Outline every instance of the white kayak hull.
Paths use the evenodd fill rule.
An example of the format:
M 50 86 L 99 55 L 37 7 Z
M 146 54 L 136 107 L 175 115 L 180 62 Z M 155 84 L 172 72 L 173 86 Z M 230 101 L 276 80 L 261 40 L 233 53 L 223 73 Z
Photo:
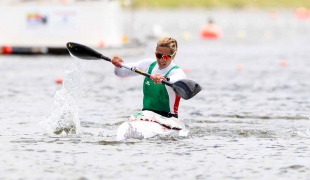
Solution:
M 129 139 L 144 139 L 154 137 L 159 135 L 166 136 L 166 135 L 173 136 L 187 136 L 188 134 L 188 130 L 176 130 L 163 126 L 158 123 L 149 121 L 126 121 L 120 125 L 117 131 L 117 135 L 116 139 L 117 141 L 121 141 Z

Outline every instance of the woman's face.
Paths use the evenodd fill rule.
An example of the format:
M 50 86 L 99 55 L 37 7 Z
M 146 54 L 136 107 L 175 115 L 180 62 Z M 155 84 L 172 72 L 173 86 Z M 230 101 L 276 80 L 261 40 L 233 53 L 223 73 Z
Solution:
M 157 62 L 159 66 L 160 69 L 163 69 L 169 66 L 173 59 L 174 59 L 175 55 L 174 53 L 172 56 L 170 49 L 171 48 L 165 47 L 157 46 L 155 54 L 156 56 Z

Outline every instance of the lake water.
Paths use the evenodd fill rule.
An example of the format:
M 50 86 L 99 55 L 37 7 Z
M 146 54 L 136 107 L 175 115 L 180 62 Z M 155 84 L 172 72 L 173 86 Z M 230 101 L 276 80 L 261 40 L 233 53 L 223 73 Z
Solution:
M 126 63 L 153 56 L 156 39 L 145 39 L 154 31 L 170 35 L 179 40 L 179 51 L 175 60 L 186 72 L 188 78 L 196 81 L 204 88 L 199 94 L 190 100 L 181 101 L 179 117 L 191 131 L 187 138 L 161 137 L 144 140 L 132 140 L 124 142 L 115 142 L 116 128 L 142 106 L 142 76 L 123 78 L 115 77 L 112 65 L 104 61 L 84 61 L 65 56 L 0 56 L 0 122 L 0 137 L 1 141 L 0 152 L 0 179 L 165 179 L 310 179 L 309 149 L 310 145 L 310 79 L 310 20 L 299 20 L 294 18 L 293 11 L 283 10 L 271 14 L 269 11 L 197 10 L 150 11 L 142 10 L 133 13 L 134 22 L 124 21 L 133 27 L 132 34 L 147 44 L 145 54 L 124 57 Z M 63 85 L 55 83 L 58 78 L 68 78 L 68 72 L 73 72 L 78 64 L 81 68 L 76 75 L 80 81 L 74 88 L 76 97 L 71 107 L 76 108 L 76 115 L 79 119 L 81 134 L 77 135 L 48 136 L 40 125 L 41 121 L 58 113 L 55 92 L 61 92 Z M 224 35 L 222 39 L 213 41 L 199 39 L 199 29 L 210 15 L 222 29 Z

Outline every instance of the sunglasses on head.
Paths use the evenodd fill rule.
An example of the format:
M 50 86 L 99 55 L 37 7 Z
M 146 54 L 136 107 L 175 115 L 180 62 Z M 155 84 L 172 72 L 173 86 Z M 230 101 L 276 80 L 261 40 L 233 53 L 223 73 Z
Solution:
M 157 59 L 159 59 L 163 58 L 165 60 L 171 60 L 171 59 L 175 54 L 176 53 L 169 55 L 164 55 L 157 52 L 155 52 L 155 55 Z

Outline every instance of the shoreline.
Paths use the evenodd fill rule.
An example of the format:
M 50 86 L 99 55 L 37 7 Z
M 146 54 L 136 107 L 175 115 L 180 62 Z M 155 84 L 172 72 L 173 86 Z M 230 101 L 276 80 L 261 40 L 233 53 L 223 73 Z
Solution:
M 166 7 L 136 7 L 132 8 L 128 7 L 123 7 L 124 10 L 129 11 L 152 11 L 182 11 L 186 10 L 195 11 L 207 11 L 205 10 L 212 11 L 244 11 L 242 12 L 251 11 L 293 11 L 291 12 L 297 11 L 295 10 L 299 8 L 262 8 L 254 7 L 242 8 L 216 7 L 178 7 L 174 8 Z
M 271 8 L 273 9 L 284 8 L 288 8 L 293 9 L 301 7 L 310 8 L 310 1 L 306 0 L 301 0 L 285 2 L 284 3 L 276 1 L 268 0 L 252 1 L 240 0 L 232 1 L 226 0 L 210 1 L 200 0 L 196 0 L 189 2 L 184 0 L 174 1 L 159 0 L 155 1 L 147 2 L 143 0 L 135 0 L 130 2 L 126 1 L 122 1 L 122 4 L 126 6 L 133 6 L 136 8 L 233 8 L 231 9 L 240 8 L 258 8 L 267 9 Z

